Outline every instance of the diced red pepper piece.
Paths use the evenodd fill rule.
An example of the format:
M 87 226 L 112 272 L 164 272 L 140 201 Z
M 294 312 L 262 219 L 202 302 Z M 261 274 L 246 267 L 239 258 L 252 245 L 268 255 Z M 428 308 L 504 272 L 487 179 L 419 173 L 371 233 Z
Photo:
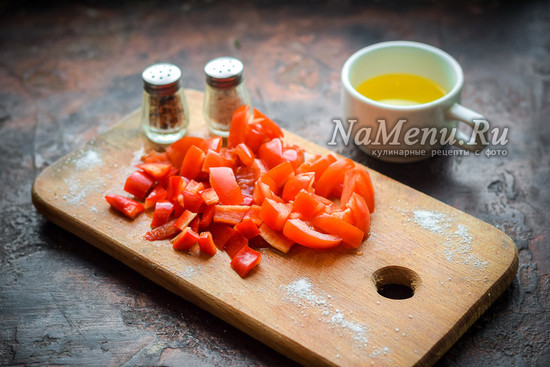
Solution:
M 189 251 L 199 240 L 199 235 L 189 227 L 187 227 L 171 241 L 174 249 L 177 250 Z
M 260 232 L 257 226 L 250 220 L 243 220 L 243 221 L 235 225 L 234 229 L 241 233 L 242 234 L 248 239 L 254 238 L 255 237 L 260 234 Z
M 235 225 L 241 222 L 243 218 L 250 209 L 250 207 L 245 205 L 216 205 L 213 220 L 213 222 L 218 223 L 225 223 L 231 225 Z
M 284 253 L 287 253 L 295 243 L 289 239 L 280 232 L 274 230 L 264 223 L 259 227 L 260 235 L 269 245 L 278 250 Z
M 210 167 L 210 185 L 216 192 L 222 205 L 239 205 L 243 203 L 243 198 L 241 190 L 237 183 L 232 169 L 228 167 Z
M 176 220 L 174 219 L 161 226 L 157 227 L 146 233 L 145 238 L 150 241 L 161 240 L 169 239 L 181 231 L 175 227 Z
M 312 248 L 320 249 L 331 248 L 337 246 L 341 243 L 342 239 L 335 235 L 322 233 L 317 231 L 311 227 L 305 222 L 299 219 L 289 219 L 285 224 L 283 230 L 284 235 L 291 240 L 301 245 Z
M 195 181 L 194 179 L 191 179 L 187 184 L 184 190 L 194 193 L 198 193 L 203 190 L 205 189 L 205 187 L 204 183 Z
M 239 158 L 245 166 L 250 166 L 254 162 L 255 156 L 251 149 L 246 145 L 244 143 L 240 143 L 236 146 L 235 151 L 236 155 L 237 154 Z
M 133 195 L 139 200 L 144 200 L 149 192 L 153 187 L 155 183 L 155 180 L 145 173 L 140 171 L 136 171 L 129 176 L 126 181 L 123 190 Z
M 162 202 L 157 202 L 155 208 L 153 218 L 151 224 L 150 223 L 151 228 L 155 228 L 164 224 L 167 223 L 174 209 L 174 204 L 168 201 L 160 201 Z
M 167 199 L 172 202 L 176 202 L 178 199 L 178 195 L 180 195 L 185 187 L 187 182 L 185 178 L 181 176 L 172 176 L 169 178 L 168 187 L 168 192 Z
M 245 278 L 253 268 L 259 264 L 261 260 L 261 253 L 252 249 L 248 246 L 244 246 L 233 258 L 230 264 L 233 269 L 238 273 L 241 278 Z
M 235 232 L 224 245 L 224 251 L 228 254 L 230 258 L 233 258 L 241 249 L 242 248 L 248 244 L 248 239 L 238 231 L 235 231 Z
M 180 175 L 190 179 L 196 178 L 201 171 L 202 166 L 206 156 L 204 152 L 199 148 L 194 145 L 190 147 L 185 156 L 180 169 Z
M 167 197 L 167 192 L 162 186 L 158 185 L 157 185 L 146 198 L 144 204 L 144 206 L 146 210 L 154 207 L 157 202 L 165 200 Z
M 199 223 L 199 228 L 203 229 L 208 227 L 212 223 L 215 212 L 215 205 L 207 205 L 201 216 L 200 225 Z
M 258 151 L 258 157 L 265 162 L 268 168 L 272 168 L 276 166 L 281 163 L 282 163 L 283 159 L 282 154 L 282 146 L 283 146 L 281 138 L 275 138 L 261 145 Z
M 200 221 L 201 217 L 197 215 L 190 223 L 189 226 L 192 230 L 198 233 L 199 231 L 200 225 Z
M 183 198 L 183 207 L 187 210 L 189 210 L 196 213 L 200 213 L 202 210 L 204 205 L 205 205 L 201 195 L 197 193 L 193 192 L 190 192 L 186 190 L 183 190 L 182 194 Z
M 168 174 L 159 180 L 158 179 L 159 186 L 160 184 L 163 188 L 168 189 L 169 187 L 169 183 L 170 177 L 175 176 L 179 174 L 179 168 L 174 167 L 172 166 Z
M 251 220 L 258 228 L 263 222 L 260 212 L 261 212 L 261 206 L 254 204 L 250 206 L 250 210 L 247 212 L 243 218 L 243 221 Z
M 201 253 L 202 252 L 210 256 L 214 256 L 216 254 L 217 250 L 217 249 L 213 240 L 212 234 L 210 232 L 206 231 L 201 233 L 200 234 L 198 242 Z
M 244 205 L 248 206 L 253 205 L 254 201 L 253 197 L 249 195 L 245 194 L 243 194 L 243 205 Z
M 191 222 L 197 215 L 197 213 L 189 211 L 190 210 L 185 210 L 181 216 L 175 221 L 174 225 L 178 230 L 182 231 L 187 227 L 188 227 Z
M 185 136 L 180 139 L 167 147 L 166 152 L 173 166 L 180 168 L 187 152 L 191 146 L 200 146 L 204 140 L 204 139 L 197 137 L 191 137 Z
M 105 198 L 106 200 L 112 208 L 132 220 L 144 211 L 145 209 L 143 205 L 133 200 L 119 195 L 114 194 L 112 195 L 106 195 Z
M 270 199 L 266 199 L 261 207 L 260 214 L 262 219 L 264 223 L 268 225 L 273 229 L 278 230 L 282 230 L 286 222 L 291 211 L 291 206 L 290 208 L 288 204 L 275 202 L 275 201 Z
M 225 224 L 219 223 L 213 223 L 208 227 L 208 231 L 212 234 L 214 242 L 219 249 L 224 249 L 226 242 L 237 232 L 233 228 Z
M 219 198 L 213 188 L 209 188 L 200 192 L 201 197 L 205 204 L 207 205 L 211 205 L 216 204 L 219 202 Z
M 338 184 L 343 182 L 344 176 L 347 171 L 353 169 L 356 165 L 349 159 L 341 159 L 331 164 L 325 171 L 321 176 L 317 182 L 315 189 L 316 194 L 328 198 L 332 191 Z
M 151 177 L 158 181 L 167 175 L 170 171 L 172 166 L 170 164 L 162 163 L 145 163 L 135 166 L 141 169 Z
M 345 221 L 327 214 L 321 213 L 311 219 L 311 223 L 317 228 L 323 231 L 334 235 L 341 238 L 343 244 L 350 248 L 357 248 L 361 245 L 364 233 L 361 230 Z

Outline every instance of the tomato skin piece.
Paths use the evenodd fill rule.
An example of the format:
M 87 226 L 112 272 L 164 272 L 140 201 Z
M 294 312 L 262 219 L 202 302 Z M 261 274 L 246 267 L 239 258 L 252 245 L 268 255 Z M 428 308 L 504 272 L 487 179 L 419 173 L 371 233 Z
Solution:
M 327 214 L 321 213 L 311 219 L 312 225 L 321 230 L 341 238 L 343 244 L 350 248 L 357 248 L 361 245 L 364 234 L 363 231 L 343 220 Z
M 258 157 L 265 162 L 268 168 L 270 169 L 278 165 L 283 162 L 282 151 L 282 146 L 283 146 L 281 138 L 275 138 L 261 145 L 258 151 Z
M 213 137 L 208 139 L 207 139 L 202 142 L 199 147 L 205 153 L 209 152 L 208 151 L 208 150 L 212 150 L 216 152 L 219 152 L 222 146 L 223 140 L 221 137 Z
M 283 203 L 279 203 L 271 199 L 266 198 L 261 207 L 260 214 L 263 222 L 275 230 L 282 230 L 289 215 L 290 215 L 291 209 L 287 204 Z
M 202 164 L 201 171 L 204 172 L 210 172 L 210 167 L 234 167 L 234 162 L 222 154 L 218 152 L 212 150 L 208 150 L 206 154 L 205 158 Z
M 263 223 L 259 226 L 260 236 L 272 247 L 278 250 L 283 253 L 288 253 L 295 242 L 289 239 L 280 232 L 271 229 L 267 224 Z
M 351 197 L 346 206 L 346 207 L 350 209 L 353 219 L 354 225 L 362 231 L 363 231 L 366 236 L 368 236 L 370 227 L 370 211 L 366 202 L 364 198 L 358 194 L 354 192 Z
M 232 117 L 228 138 L 228 147 L 236 147 L 240 143 L 244 142 L 248 123 L 250 118 L 250 105 L 243 105 L 237 109 L 234 113 Z
M 164 224 L 168 222 L 170 216 L 174 210 L 174 204 L 168 201 L 156 202 L 153 218 L 150 224 L 151 228 L 155 228 Z
M 214 256 L 216 254 L 217 250 L 217 249 L 214 243 L 213 238 L 210 232 L 207 231 L 205 232 L 200 233 L 198 242 L 199 246 L 201 252 L 206 254 L 210 256 Z
M 296 175 L 288 179 L 284 186 L 281 196 L 283 200 L 287 201 L 291 201 L 295 199 L 297 194 L 302 190 L 308 191 L 312 191 L 315 175 L 312 171 Z
M 301 190 L 296 196 L 293 203 L 293 211 L 300 213 L 305 219 L 309 219 L 322 210 L 325 206 L 318 198 L 318 196 L 305 190 Z
M 259 264 L 261 260 L 261 253 L 252 249 L 248 246 L 244 246 L 233 258 L 230 264 L 231 266 L 237 273 L 241 278 L 245 278 L 253 268 Z
M 161 185 L 157 185 L 146 198 L 144 204 L 145 209 L 147 210 L 154 207 L 157 202 L 165 200 L 167 197 L 168 193 Z
M 112 208 L 125 216 L 130 219 L 134 219 L 145 210 L 144 206 L 140 203 L 128 198 L 118 195 L 112 194 L 114 195 L 106 195 L 105 198 L 106 200 Z
M 188 179 L 193 179 L 197 177 L 201 171 L 202 166 L 206 156 L 204 152 L 199 148 L 194 145 L 190 147 L 185 156 L 180 169 L 180 176 L 184 176 Z
M 199 240 L 199 235 L 189 227 L 187 227 L 171 241 L 174 249 L 177 250 L 189 251 Z
M 370 213 L 373 213 L 375 210 L 375 204 L 374 191 L 370 176 L 365 169 L 359 169 L 359 178 L 356 179 L 356 192 L 364 198 L 369 208 Z
M 316 194 L 328 198 L 332 191 L 338 184 L 343 182 L 344 176 L 347 171 L 354 168 L 355 164 L 349 159 L 341 159 L 331 164 L 324 172 L 320 177 L 315 187 Z
M 305 222 L 299 219 L 289 219 L 285 224 L 283 230 L 283 234 L 292 241 L 304 246 L 317 249 L 323 249 L 336 247 L 341 243 L 342 239 L 335 235 L 322 233 L 317 231 L 312 228 Z
M 238 205 L 243 204 L 243 196 L 241 190 L 236 181 L 235 175 L 230 167 L 212 167 L 210 170 L 210 185 L 216 192 L 222 205 Z
M 138 168 L 142 170 L 146 173 L 151 177 L 158 181 L 165 177 L 170 171 L 172 166 L 170 164 L 162 163 L 144 163 L 136 166 Z
M 175 227 L 176 220 L 174 219 L 161 226 L 155 228 L 145 234 L 145 239 L 150 240 L 148 241 L 163 240 L 168 239 L 172 237 L 181 231 Z
M 149 192 L 155 184 L 155 180 L 149 176 L 145 172 L 137 171 L 129 176 L 125 181 L 124 190 L 134 196 L 139 200 L 144 200 Z
M 287 181 L 289 179 L 294 176 L 294 168 L 290 162 L 283 162 L 272 168 L 262 176 L 264 177 L 270 177 L 275 183 L 277 188 L 282 187 Z
M 181 167 L 182 163 L 187 152 L 191 146 L 199 146 L 203 143 L 204 139 L 197 137 L 192 137 L 186 136 L 173 143 L 168 147 L 166 148 L 166 152 L 169 159 L 174 167 Z

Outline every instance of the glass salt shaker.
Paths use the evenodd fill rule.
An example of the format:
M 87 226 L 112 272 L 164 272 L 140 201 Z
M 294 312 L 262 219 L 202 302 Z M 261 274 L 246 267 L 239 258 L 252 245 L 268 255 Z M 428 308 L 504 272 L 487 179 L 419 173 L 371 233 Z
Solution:
M 144 88 L 142 112 L 142 127 L 147 137 L 152 141 L 159 144 L 171 144 L 180 138 L 185 135 L 189 122 L 189 112 L 186 99 L 181 84 L 181 71 L 177 66 L 167 63 L 158 63 L 150 66 L 145 69 L 142 74 L 142 78 L 144 83 Z
M 244 67 L 241 61 L 232 57 L 219 57 L 213 59 L 206 63 L 204 70 L 206 79 L 206 83 L 203 106 L 203 112 L 206 123 L 210 131 L 215 134 L 224 137 L 228 136 L 232 117 L 235 111 L 240 107 L 244 105 L 250 106 L 249 111 L 252 111 L 249 95 L 245 86 L 243 74 Z

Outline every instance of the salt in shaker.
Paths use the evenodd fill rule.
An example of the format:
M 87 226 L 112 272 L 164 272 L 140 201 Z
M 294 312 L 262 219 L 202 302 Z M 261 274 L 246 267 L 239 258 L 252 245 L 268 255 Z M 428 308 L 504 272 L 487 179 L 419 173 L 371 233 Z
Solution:
M 234 112 L 240 107 L 244 105 L 250 105 L 249 111 L 252 111 L 250 100 L 247 90 L 244 83 L 243 73 L 244 67 L 241 61 L 232 57 L 218 57 L 207 62 L 204 69 L 206 80 L 203 108 L 204 117 L 209 130 L 213 133 L 220 136 L 227 137 L 228 135 L 232 117 Z

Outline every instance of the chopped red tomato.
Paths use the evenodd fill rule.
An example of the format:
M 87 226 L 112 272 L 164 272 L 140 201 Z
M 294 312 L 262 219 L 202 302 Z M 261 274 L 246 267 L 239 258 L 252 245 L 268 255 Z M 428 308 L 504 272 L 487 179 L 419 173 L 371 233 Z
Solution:
M 207 139 L 202 142 L 199 147 L 202 150 L 206 153 L 210 150 L 217 152 L 219 152 L 222 146 L 223 140 L 221 137 L 214 137 Z
M 239 158 L 245 166 L 249 166 L 253 163 L 255 158 L 254 154 L 250 149 L 248 146 L 243 143 L 239 143 L 236 147 L 235 149 L 235 153 L 237 154 Z
M 326 206 L 320 201 L 318 196 L 305 190 L 301 190 L 296 196 L 293 205 L 293 210 L 303 215 L 304 218 L 308 219 L 312 217 L 319 212 Z
M 283 162 L 272 168 L 262 176 L 264 177 L 270 177 L 278 189 L 281 187 L 287 182 L 287 180 L 294 176 L 294 169 L 291 163 L 287 162 Z M 266 181 L 261 180 L 264 182 Z
M 347 171 L 354 168 L 355 164 L 349 159 L 341 159 L 331 164 L 323 173 L 320 177 L 315 187 L 315 190 L 318 195 L 323 196 L 328 198 L 331 194 L 333 190 L 338 184 L 343 182 L 344 176 Z
M 351 248 L 358 248 L 361 244 L 364 234 L 361 230 L 345 221 L 336 217 L 322 213 L 311 219 L 311 223 L 317 228 L 321 229 L 323 231 L 337 236 L 341 238 L 344 244 Z
M 185 177 L 188 179 L 192 179 L 196 178 L 201 171 L 202 166 L 206 156 L 204 152 L 199 148 L 193 144 L 188 150 L 185 156 L 180 169 L 180 175 Z
M 315 175 L 312 171 L 296 175 L 288 179 L 286 182 L 281 196 L 283 200 L 287 201 L 291 201 L 295 199 L 296 195 L 302 190 L 308 191 L 312 191 Z
M 364 198 L 356 193 L 352 193 L 351 197 L 346 206 L 350 209 L 353 219 L 354 225 L 366 234 L 368 234 L 370 226 L 370 212 L 367 204 Z
M 284 253 L 287 253 L 295 243 L 289 239 L 280 232 L 272 229 L 266 224 L 264 223 L 259 227 L 260 235 L 269 245 L 278 250 Z
M 144 211 L 145 209 L 143 205 L 131 199 L 118 195 L 106 195 L 105 198 L 111 207 L 117 211 L 130 219 L 133 219 Z
M 250 106 L 245 105 L 238 108 L 233 115 L 230 127 L 228 139 L 228 147 L 236 147 L 240 143 L 244 142 L 248 124 L 250 117 Z
M 260 213 L 262 221 L 273 229 L 281 231 L 286 222 L 291 211 L 291 207 L 287 204 L 283 203 L 279 203 L 273 200 L 266 198 L 261 207 Z
M 167 175 L 170 171 L 172 166 L 170 164 L 162 163 L 145 163 L 135 166 L 141 169 L 151 177 L 158 181 Z
M 283 234 L 292 241 L 307 247 L 320 249 L 329 248 L 337 246 L 341 243 L 342 239 L 335 235 L 322 233 L 314 229 L 305 222 L 299 219 L 289 219 L 285 224 L 283 230 Z
M 209 150 L 206 155 L 201 168 L 202 172 L 210 172 L 211 167 L 234 167 L 233 161 L 221 153 L 211 150 Z
M 187 152 L 191 146 L 200 146 L 204 140 L 204 139 L 197 137 L 191 137 L 185 136 L 180 139 L 167 147 L 166 152 L 173 166 L 180 168 Z
M 268 168 L 272 168 L 276 166 L 281 163 L 282 163 L 283 159 L 282 154 L 282 148 L 283 146 L 281 138 L 275 138 L 261 145 L 258 151 L 258 157 L 265 162 Z

